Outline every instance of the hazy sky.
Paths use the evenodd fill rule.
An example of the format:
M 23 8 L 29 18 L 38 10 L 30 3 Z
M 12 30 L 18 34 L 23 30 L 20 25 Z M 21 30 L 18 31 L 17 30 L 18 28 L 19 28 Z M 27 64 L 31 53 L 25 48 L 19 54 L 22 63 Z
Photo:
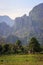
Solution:
M 19 16 L 23 16 L 21 15 L 25 14 L 29 15 L 29 11 L 35 6 L 40 3 L 43 3 L 43 0 L 0 0 L 0 15 L 7 15 L 11 17 L 12 18 L 18 17 Z

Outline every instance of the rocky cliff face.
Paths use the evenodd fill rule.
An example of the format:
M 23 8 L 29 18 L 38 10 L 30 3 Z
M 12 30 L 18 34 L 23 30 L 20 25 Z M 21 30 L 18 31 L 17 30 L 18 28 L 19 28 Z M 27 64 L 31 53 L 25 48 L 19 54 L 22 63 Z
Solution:
M 37 37 L 39 39 L 41 39 L 39 40 L 43 42 L 43 7 L 42 9 L 43 5 L 43 4 L 38 4 L 40 5 L 35 6 L 31 11 L 29 14 L 30 20 L 32 22 L 32 26 L 31 35 Z M 34 33 L 34 34 L 33 35 L 33 33 Z
M 21 40 L 22 40 L 24 44 L 26 42 L 27 44 L 27 41 L 31 38 L 29 37 L 33 37 L 33 36 L 37 38 L 39 41 L 39 42 L 43 43 L 43 3 L 42 3 L 36 6 L 30 11 L 29 16 L 25 15 L 21 16 L 23 17 L 18 17 L 14 19 L 16 20 L 11 20 L 9 21 L 10 18 L 8 16 L 6 17 L 7 16 L 1 17 L 0 18 L 0 22 L 1 22 L 0 25 L 0 35 L 5 36 L 3 35 L 7 36 L 8 34 L 11 35 L 12 35 L 12 34 L 16 36 Z M 9 28 L 10 24 L 9 26 L 4 23 L 4 25 L 1 21 L 6 22 L 7 20 L 7 23 L 10 22 L 9 24 L 13 23 L 11 24 L 14 26 L 10 27 Z M 11 21 L 12 21 L 12 22 L 11 23 Z M 2 24 L 1 25 L 1 23 L 2 23 Z M 4 29 L 3 30 L 3 28 L 4 28 Z M 7 39 L 8 39 L 8 38 L 7 37 Z M 13 38 L 13 40 L 14 40 L 14 39 Z

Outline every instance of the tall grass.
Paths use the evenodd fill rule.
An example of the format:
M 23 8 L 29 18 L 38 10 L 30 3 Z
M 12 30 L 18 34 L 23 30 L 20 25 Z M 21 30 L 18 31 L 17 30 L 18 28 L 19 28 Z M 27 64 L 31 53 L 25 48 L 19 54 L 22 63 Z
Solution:
M 36 54 L 32 55 L 31 54 L 27 55 L 4 55 L 0 56 L 0 65 L 43 65 L 43 54 Z

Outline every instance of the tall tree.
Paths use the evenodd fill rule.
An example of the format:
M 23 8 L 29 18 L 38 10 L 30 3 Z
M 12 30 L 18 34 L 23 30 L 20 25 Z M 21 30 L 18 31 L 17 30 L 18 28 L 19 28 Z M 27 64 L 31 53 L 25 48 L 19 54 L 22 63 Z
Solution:
M 32 37 L 29 44 L 29 50 L 34 53 L 35 52 L 40 52 L 41 50 L 40 45 L 36 38 L 34 37 Z
M 17 40 L 16 43 L 16 45 L 20 46 L 21 45 L 21 41 L 19 40 Z
M 21 53 L 21 49 L 22 45 L 20 40 L 17 40 L 16 43 L 13 48 L 15 54 L 16 53 Z

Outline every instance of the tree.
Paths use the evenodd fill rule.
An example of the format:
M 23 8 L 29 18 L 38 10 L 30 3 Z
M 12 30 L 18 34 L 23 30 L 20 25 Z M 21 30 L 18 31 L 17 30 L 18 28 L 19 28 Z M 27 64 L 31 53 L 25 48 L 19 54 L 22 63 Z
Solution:
M 29 49 L 31 53 L 40 52 L 41 50 L 40 45 L 36 38 L 34 37 L 32 37 L 29 44 Z
M 21 53 L 22 52 L 21 49 L 22 45 L 20 40 L 17 40 L 15 46 L 14 44 L 13 49 L 14 53 Z
M 20 47 L 21 46 L 21 42 L 22 41 L 18 40 L 16 41 L 16 45 Z
M 11 51 L 10 50 L 9 44 L 5 44 L 3 48 L 5 50 L 3 51 L 6 55 L 7 54 Z
M 17 53 L 18 47 L 19 46 L 15 45 L 13 47 L 13 52 L 16 53 Z
M 0 54 L 2 54 L 2 53 L 3 48 L 1 44 L 0 46 Z

